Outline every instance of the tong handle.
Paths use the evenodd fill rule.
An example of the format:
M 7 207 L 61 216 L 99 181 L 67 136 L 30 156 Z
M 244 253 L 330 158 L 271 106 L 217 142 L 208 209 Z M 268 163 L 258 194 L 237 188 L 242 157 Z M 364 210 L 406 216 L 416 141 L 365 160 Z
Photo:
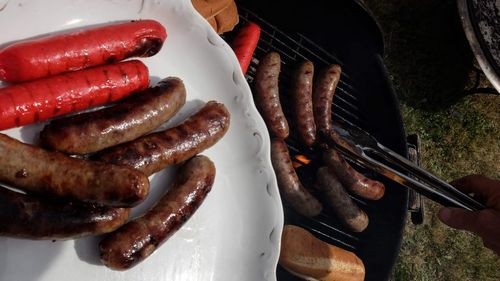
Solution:
M 425 170 L 416 165 L 407 159 L 403 157 L 386 147 L 378 143 L 378 147 L 380 150 L 378 154 L 382 156 L 387 159 L 391 163 L 397 165 L 402 168 L 405 172 L 409 173 L 415 176 L 420 180 L 425 182 L 431 187 L 438 190 L 446 193 L 449 195 L 455 197 L 459 201 L 463 202 L 476 210 L 480 210 L 485 208 L 485 206 L 471 197 L 439 178 Z

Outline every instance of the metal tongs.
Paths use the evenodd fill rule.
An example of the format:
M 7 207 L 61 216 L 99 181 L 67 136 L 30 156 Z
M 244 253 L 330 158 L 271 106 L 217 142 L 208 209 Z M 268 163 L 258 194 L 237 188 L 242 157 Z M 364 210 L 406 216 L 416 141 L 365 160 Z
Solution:
M 334 123 L 332 131 L 329 140 L 334 147 L 338 151 L 347 158 L 370 170 L 377 172 L 390 179 L 402 185 L 412 189 L 426 197 L 436 202 L 448 207 L 458 207 L 473 211 L 484 209 L 485 206 L 471 197 L 439 178 L 424 170 L 405 158 L 379 143 L 375 138 L 368 133 L 352 124 L 344 123 Z M 372 157 L 373 156 L 382 159 L 390 165 L 387 165 Z

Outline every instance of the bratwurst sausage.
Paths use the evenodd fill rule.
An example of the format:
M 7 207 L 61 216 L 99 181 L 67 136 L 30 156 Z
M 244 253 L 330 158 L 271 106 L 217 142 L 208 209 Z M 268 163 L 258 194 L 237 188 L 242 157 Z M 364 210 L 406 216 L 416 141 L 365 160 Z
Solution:
M 145 199 L 149 191 L 149 182 L 147 177 L 140 172 L 127 167 L 83 160 L 70 157 L 58 152 L 50 152 L 34 146 L 22 143 L 1 133 L 0 136 L 0 154 L 3 158 L 0 162 L 0 181 L 14 186 L 25 191 L 50 195 L 51 196 L 64 197 L 81 201 L 117 207 L 130 207 L 136 205 Z
M 95 152 L 118 144 L 133 140 L 158 127 L 176 114 L 185 103 L 186 97 L 186 92 L 183 82 L 177 78 L 167 78 L 160 81 L 156 87 L 148 89 L 143 93 L 139 93 L 115 106 L 106 108 L 93 112 L 85 113 L 53 121 L 42 130 L 40 137 L 43 145 L 52 149 L 71 154 L 83 154 Z
M 159 171 L 168 166 L 182 162 L 190 158 L 215 144 L 219 139 L 223 137 L 229 128 L 230 120 L 230 114 L 224 105 L 214 101 L 210 101 L 196 113 L 176 127 L 144 136 L 134 141 L 117 146 L 103 151 L 96 156 L 96 160 L 103 162 L 129 166 L 138 170 L 149 176 L 154 173 Z
M 44 198 L 40 198 L 16 192 L 0 187 L 0 236 L 6 236 L 18 238 L 37 239 L 71 239 L 89 235 L 98 235 L 111 232 L 125 223 L 129 216 L 130 209 L 126 208 L 114 208 L 96 205 L 84 204 L 75 202 L 59 201 Z
M 312 95 L 312 89 L 314 69 L 313 63 L 309 61 L 305 61 L 298 66 L 293 75 L 292 80 L 291 95 L 293 107 L 295 114 L 295 123 L 299 139 L 306 146 L 312 146 L 316 140 L 316 127 L 313 114 Z
M 318 189 L 322 191 L 326 198 L 329 204 L 334 210 L 337 216 L 342 222 L 346 226 L 351 230 L 355 232 L 362 232 L 368 225 L 369 220 L 367 214 L 357 206 L 349 196 L 333 172 L 327 167 L 322 167 L 318 169 L 316 176 L 317 184 Z
M 147 57 L 156 54 L 161 48 L 167 36 L 165 28 L 158 22 L 151 20 L 140 20 L 114 24 L 87 29 L 67 34 L 57 34 L 29 40 L 20 41 L 0 50 L 0 80 L 11 82 L 25 81 L 82 69 L 103 64 L 117 62 L 129 57 Z
M 343 185 L 351 192 L 363 198 L 371 200 L 378 200 L 384 195 L 385 189 L 384 184 L 378 181 L 370 179 L 353 169 L 338 152 L 332 149 L 326 150 L 323 155 L 323 161 L 335 174 Z
M 321 203 L 308 192 L 301 183 L 292 165 L 288 149 L 284 141 L 280 139 L 273 139 L 271 143 L 271 158 L 273 167 L 276 175 L 281 196 L 283 196 L 284 200 L 290 204 L 296 212 L 304 216 L 311 217 L 318 215 L 322 209 Z
M 213 186 L 215 175 L 215 166 L 206 156 L 196 156 L 184 164 L 177 175 L 171 188 L 160 200 L 156 205 L 143 216 L 130 222 L 104 238 L 99 245 L 101 261 L 109 268 L 117 270 L 124 270 L 130 268 L 143 260 L 153 253 L 159 246 L 171 236 L 189 219 L 202 203 Z
M 280 101 L 278 83 L 281 64 L 280 54 L 274 52 L 270 52 L 263 57 L 260 61 L 256 73 L 254 83 L 254 91 L 255 103 L 265 122 L 272 136 L 283 139 L 287 138 L 289 134 L 289 126 L 282 109 Z
M 317 131 L 321 137 L 330 132 L 332 124 L 332 102 L 334 95 L 341 73 L 341 67 L 338 65 L 331 65 L 324 69 L 321 70 L 315 82 L 313 93 L 313 110 L 315 123 L 317 127 Z

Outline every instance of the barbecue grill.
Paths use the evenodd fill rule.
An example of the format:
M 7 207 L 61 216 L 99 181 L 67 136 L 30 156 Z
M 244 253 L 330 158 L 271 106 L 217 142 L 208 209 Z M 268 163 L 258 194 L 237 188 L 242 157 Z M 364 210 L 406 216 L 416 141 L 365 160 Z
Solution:
M 403 156 L 407 156 L 408 148 L 398 103 L 396 99 L 383 62 L 384 47 L 381 32 L 376 22 L 361 2 L 349 0 L 329 1 L 275 1 L 271 3 L 263 1 L 238 1 L 240 16 L 240 26 L 249 21 L 257 23 L 263 31 L 246 77 L 251 86 L 259 58 L 272 50 L 280 53 L 282 60 L 282 72 L 280 76 L 280 89 L 281 99 L 286 117 L 291 116 L 288 95 L 289 79 L 294 65 L 301 60 L 309 60 L 313 62 L 316 70 L 334 63 L 341 65 L 343 71 L 337 88 L 332 107 L 333 119 L 351 123 L 370 133 L 386 146 Z M 354 252 L 363 260 L 366 268 L 366 280 L 388 280 L 398 254 L 408 209 L 408 190 L 366 170 L 359 169 L 372 178 L 382 181 L 386 186 L 386 194 L 381 200 L 371 202 L 352 196 L 356 203 L 368 214 L 370 221 L 368 228 L 363 233 L 354 233 L 343 227 L 328 206 L 318 217 L 306 218 L 295 213 L 284 201 L 285 215 L 285 223 L 302 226 L 324 241 Z M 315 195 L 319 195 L 311 188 L 318 165 L 318 151 L 303 147 L 293 136 L 293 125 L 291 126 L 291 136 L 286 140 L 299 177 L 304 184 Z M 301 280 L 278 267 L 277 276 L 279 280 Z M 226 41 L 231 42 L 235 32 L 225 35 Z M 419 209 L 421 202 L 417 201 L 415 208 Z M 421 222 L 421 211 L 416 220 Z

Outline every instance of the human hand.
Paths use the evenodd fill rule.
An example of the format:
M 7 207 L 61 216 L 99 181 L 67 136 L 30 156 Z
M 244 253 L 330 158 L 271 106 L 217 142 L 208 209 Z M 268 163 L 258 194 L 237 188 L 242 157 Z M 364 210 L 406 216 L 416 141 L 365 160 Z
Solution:
M 477 200 L 486 204 L 486 209 L 474 212 L 459 208 L 443 208 L 439 211 L 438 216 L 441 221 L 447 225 L 453 228 L 469 231 L 474 233 L 481 237 L 485 246 L 493 251 L 500 256 L 500 181 L 495 180 L 479 175 L 470 175 L 452 182 L 451 184 L 467 194 L 472 193 Z

